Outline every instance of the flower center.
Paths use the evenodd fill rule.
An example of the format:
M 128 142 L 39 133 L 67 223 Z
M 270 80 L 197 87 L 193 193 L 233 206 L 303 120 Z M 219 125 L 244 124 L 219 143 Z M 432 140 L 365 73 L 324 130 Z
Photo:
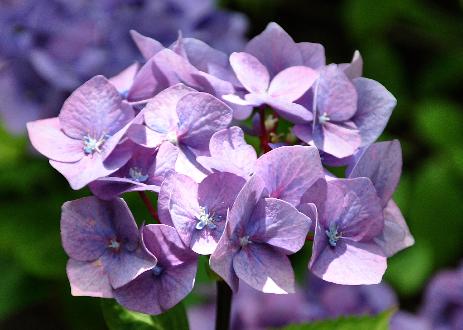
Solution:
M 152 270 L 152 274 L 157 277 L 158 276 L 160 276 L 164 270 L 162 266 L 156 265 Z
M 93 154 L 95 151 L 99 153 L 102 152 L 101 148 L 105 142 L 107 137 L 108 136 L 104 135 L 98 139 L 93 138 L 88 135 L 85 135 L 83 139 L 83 149 L 85 153 L 85 154 L 90 155 L 88 154 Z
M 117 250 L 118 252 L 121 246 L 120 242 L 115 239 L 111 239 L 108 245 L 108 248 L 112 249 L 112 250 L 117 252 Z
M 249 239 L 249 236 L 244 236 L 242 237 L 241 237 L 239 241 L 240 241 L 240 246 L 243 247 L 247 246 L 249 244 L 253 242 Z
M 195 228 L 198 230 L 201 230 L 207 226 L 209 229 L 213 229 L 217 228 L 216 222 L 220 222 L 223 218 L 220 216 L 215 216 L 213 212 L 211 215 L 208 211 L 207 207 L 204 207 L 200 206 L 200 211 L 199 216 L 196 217 L 197 223 Z
M 318 117 L 320 124 L 323 124 L 330 121 L 330 117 L 329 116 L 326 112 L 324 113 Z
M 138 167 L 131 167 L 129 170 L 129 175 L 131 180 L 141 183 L 147 181 L 147 179 L 150 177 L 146 174 L 143 174 L 142 170 Z
M 166 136 L 166 140 L 174 145 L 178 145 L 178 140 L 177 133 L 174 131 L 169 132 Z
M 342 237 L 342 233 L 338 233 L 336 224 L 331 223 L 328 230 L 325 230 L 325 232 L 328 238 L 329 243 L 331 247 L 336 247 L 338 239 Z

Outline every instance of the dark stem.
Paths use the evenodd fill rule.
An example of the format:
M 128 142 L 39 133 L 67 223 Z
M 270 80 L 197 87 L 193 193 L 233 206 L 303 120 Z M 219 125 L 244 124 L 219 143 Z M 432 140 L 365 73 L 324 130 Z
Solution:
M 230 325 L 231 304 L 232 296 L 232 291 L 225 281 L 219 280 L 217 283 L 217 294 L 216 317 L 216 325 L 215 330 L 228 330 Z
M 138 191 L 139 195 L 147 208 L 150 214 L 154 220 L 154 222 L 158 222 L 159 224 L 159 220 L 158 215 L 153 205 L 149 199 L 147 195 L 144 191 Z
M 261 132 L 260 139 L 260 145 L 262 153 L 265 153 L 271 150 L 270 146 L 269 145 L 269 136 L 265 126 L 265 107 L 259 107 L 258 110 L 260 118 L 260 128 Z

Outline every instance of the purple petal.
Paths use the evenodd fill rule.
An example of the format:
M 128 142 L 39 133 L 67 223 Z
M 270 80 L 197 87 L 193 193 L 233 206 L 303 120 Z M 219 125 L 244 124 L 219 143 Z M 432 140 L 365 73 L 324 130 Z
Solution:
M 253 220 L 260 223 L 259 227 L 252 237 L 259 239 L 259 242 L 264 242 L 276 248 L 286 254 L 291 254 L 300 250 L 305 242 L 307 234 L 311 226 L 312 220 L 300 212 L 292 205 L 284 201 L 273 198 L 265 198 L 264 205 L 265 203 L 265 217 L 259 221 Z
M 175 167 L 175 171 L 180 174 L 188 176 L 198 183 L 202 181 L 209 173 L 207 169 L 203 168 L 201 164 L 196 161 L 197 154 L 198 155 L 204 154 L 204 152 L 198 152 L 197 150 L 193 150 L 187 146 L 181 145 L 178 149 L 178 156 L 176 160 Z
M 360 177 L 368 177 L 373 183 L 379 196 L 381 199 L 384 207 L 389 202 L 399 182 L 402 166 L 402 153 L 400 143 L 397 139 L 393 141 L 376 143 L 370 146 L 364 151 L 348 176 L 351 178 Z
M 281 199 L 288 202 L 296 207 L 300 202 L 301 198 L 308 188 L 317 180 L 324 177 L 324 174 L 318 151 L 315 147 L 291 146 L 284 146 L 266 153 L 257 160 L 255 168 L 255 174 L 261 176 L 264 180 L 271 197 Z
M 301 204 L 311 203 L 315 204 L 318 213 L 323 213 L 324 211 L 325 203 L 327 195 L 327 182 L 325 178 L 321 178 L 316 181 L 308 188 L 304 194 L 301 199 Z M 314 219 L 311 217 L 314 226 L 315 224 Z
M 293 134 L 298 138 L 304 142 L 308 144 L 314 144 L 313 137 L 313 127 L 312 123 L 308 124 L 296 124 L 292 129 Z
M 251 145 L 247 144 L 244 138 L 244 134 L 241 128 L 235 126 L 228 129 L 221 130 L 212 136 L 209 145 L 210 157 L 204 156 L 197 157 L 197 161 L 206 168 L 210 170 L 214 170 L 220 172 L 227 172 L 235 174 L 244 178 L 248 178 L 254 171 L 254 164 L 257 158 L 256 151 Z
M 358 127 L 362 138 L 362 146 L 366 146 L 372 144 L 380 135 L 383 131 L 397 102 L 393 95 L 383 86 L 374 80 L 363 78 L 357 78 L 352 81 L 358 93 L 358 109 L 353 120 Z
M 208 150 L 209 141 L 212 135 L 216 132 L 227 127 L 232 119 L 232 110 L 226 104 L 209 94 L 197 92 L 193 92 L 182 97 L 177 104 L 177 112 L 179 119 L 179 128 L 178 126 L 179 139 L 182 143 L 199 150 Z
M 362 76 L 363 68 L 363 60 L 361 55 L 359 51 L 357 49 L 354 53 L 351 63 L 345 64 L 340 64 L 339 66 L 344 72 L 347 77 L 352 80 L 353 79 L 358 78 Z
M 60 125 L 67 136 L 80 140 L 89 135 L 94 138 L 98 139 L 106 135 L 112 136 L 119 131 L 129 122 L 133 119 L 134 115 L 132 108 L 122 102 L 122 99 L 115 87 L 103 76 L 96 76 L 77 88 L 65 102 L 59 116 Z
M 144 117 L 147 126 L 153 130 L 160 133 L 165 133 L 176 129 L 178 124 L 179 120 L 176 110 L 178 104 L 181 98 L 190 93 L 196 91 L 182 84 L 177 84 L 164 90 L 158 94 L 146 105 Z
M 287 256 L 282 253 L 275 250 L 271 247 L 265 244 L 251 243 L 239 251 L 233 259 L 233 267 L 238 277 L 250 286 L 255 289 L 265 293 L 285 294 L 295 292 L 295 286 L 294 273 L 290 262 Z
M 133 83 L 136 74 L 139 69 L 139 65 L 138 63 L 134 63 L 116 75 L 110 78 L 109 80 L 111 83 L 117 90 L 121 96 L 123 96 L 127 94 L 131 87 Z
M 236 231 L 242 232 L 250 220 L 256 206 L 262 198 L 268 197 L 268 193 L 265 186 L 265 181 L 258 175 L 253 175 L 249 181 L 247 182 L 239 193 L 235 201 L 233 206 L 228 215 L 227 220 L 230 231 L 232 234 Z
M 71 286 L 71 294 L 74 296 L 85 296 L 105 298 L 112 298 L 113 296 L 112 289 L 106 272 L 100 260 L 99 259 L 91 262 L 86 262 L 69 259 L 66 268 L 67 275 Z
M 325 66 L 326 62 L 325 57 L 325 51 L 323 45 L 316 43 L 305 42 L 296 43 L 302 55 L 303 65 L 307 66 L 311 68 L 317 69 L 323 66 Z
M 303 65 L 303 59 L 297 44 L 293 40 L 278 24 L 273 22 L 268 24 L 265 30 L 259 35 L 253 38 L 246 46 L 245 51 L 246 52 L 255 56 L 268 70 L 271 76 L 275 76 L 279 72 L 291 66 Z
M 130 251 L 122 250 L 118 252 L 114 252 L 109 249 L 100 259 L 108 275 L 111 286 L 116 289 L 125 285 L 137 277 L 144 272 L 153 268 L 156 264 L 156 259 L 141 249 L 143 248 L 138 248 L 136 251 Z
M 170 212 L 170 216 L 174 225 L 178 232 L 178 234 L 186 246 L 190 247 L 192 235 L 194 234 L 197 222 L 196 218 L 199 216 L 200 210 L 200 206 L 198 203 L 198 185 L 194 180 L 187 176 L 179 174 L 175 174 L 166 179 L 166 182 L 162 184 L 161 191 L 167 187 L 172 189 L 167 191 L 161 193 L 170 195 L 168 208 Z
M 66 252 L 70 257 L 80 261 L 92 261 L 98 259 L 105 251 L 109 243 L 110 238 L 114 233 L 114 229 L 111 224 L 110 213 L 111 215 L 111 204 L 108 202 L 104 202 L 92 197 L 87 197 L 81 199 L 67 202 L 63 204 L 61 218 L 61 235 L 63 247 Z
M 154 273 L 150 270 L 142 274 L 133 281 L 122 287 L 114 291 L 114 295 L 119 303 L 127 308 L 140 312 L 151 314 L 158 314 L 172 307 L 182 300 L 192 289 L 194 284 L 197 266 L 197 260 L 196 256 L 186 249 L 174 228 L 166 225 L 149 225 L 144 227 L 143 232 L 143 236 L 146 247 L 158 260 L 158 273 Z
M 293 123 L 297 124 L 306 123 L 313 120 L 313 114 L 308 109 L 303 106 L 299 104 L 280 100 L 276 98 L 268 97 L 263 100 L 262 103 L 266 103 L 276 111 L 284 118 Z M 252 95 L 251 93 L 247 95 Z
M 200 40 L 193 38 L 183 38 L 183 43 L 189 62 L 194 66 L 200 70 L 204 72 L 209 72 L 209 66 L 212 65 L 222 67 L 228 67 L 228 58 L 226 54 L 209 46 L 209 45 Z
M 389 257 L 406 248 L 413 245 L 415 241 L 398 207 L 391 199 L 384 210 L 384 228 L 380 236 L 375 238 L 375 242 L 384 249 L 385 255 Z
M 195 254 L 187 247 L 183 243 L 175 228 L 164 224 L 152 224 L 144 226 L 142 233 L 143 237 L 143 241 L 147 250 L 157 258 L 158 262 L 165 270 L 193 261 L 196 263 L 197 259 L 197 255 Z
M 309 89 L 310 89 L 319 76 L 317 72 L 307 67 L 301 66 L 295 66 L 286 69 L 278 73 L 272 80 L 267 93 L 272 97 L 289 102 L 293 102 L 301 97 Z
M 338 226 L 338 231 L 342 232 L 342 236 L 357 241 L 361 240 L 365 241 L 373 239 L 381 233 L 384 227 L 384 221 L 381 203 L 370 180 L 366 178 L 357 178 L 355 179 L 335 179 L 328 182 L 327 199 L 325 205 L 324 212 L 321 216 L 321 222 L 326 229 L 330 224 L 334 223 Z
M 321 150 L 337 158 L 344 158 L 353 155 L 362 143 L 360 133 L 356 126 L 353 122 L 345 122 L 340 125 L 336 123 L 326 122 L 321 128 L 317 126 L 315 132 L 323 132 L 320 134 L 314 134 L 314 141 L 316 146 Z
M 165 48 L 161 43 L 154 39 L 143 35 L 134 30 L 130 30 L 130 33 L 132 38 L 145 60 L 148 60 L 157 53 Z
M 342 71 L 335 65 L 330 65 L 320 70 L 320 77 L 316 94 L 317 110 L 317 115 L 320 116 L 324 114 L 328 115 L 331 120 L 337 122 L 345 121 L 351 119 L 357 111 L 357 92 L 354 86 Z
M 233 258 L 240 248 L 239 244 L 237 244 L 230 240 L 231 234 L 230 227 L 227 219 L 227 224 L 225 230 L 209 260 L 209 264 L 212 270 L 222 278 L 230 287 L 234 292 L 238 292 L 239 281 L 238 277 L 237 277 L 233 268 Z
M 126 133 L 129 139 L 138 145 L 148 148 L 156 148 L 160 146 L 166 139 L 166 133 L 162 132 L 158 132 L 153 130 L 146 126 L 139 124 L 133 124 Z
M 357 242 L 345 240 L 340 240 L 335 248 L 327 245 L 316 259 L 311 262 L 310 270 L 317 276 L 329 282 L 345 285 L 355 285 L 376 284 L 380 283 L 387 266 L 386 258 L 379 246 L 371 242 Z M 323 232 L 316 232 L 316 235 L 327 235 Z
M 77 162 L 85 156 L 83 149 L 84 145 L 82 140 L 78 139 L 73 139 L 64 134 L 60 127 L 58 118 L 50 118 L 27 123 L 27 128 L 32 145 L 41 153 L 48 158 L 54 160 L 65 162 Z
M 268 72 L 265 66 L 255 57 L 246 53 L 243 52 L 239 53 L 232 53 L 230 57 L 230 63 L 238 79 L 249 92 L 254 93 L 265 93 L 269 87 L 270 77 Z
M 151 270 L 147 271 L 125 286 L 113 291 L 114 295 L 119 304 L 131 310 L 147 314 L 157 315 L 162 313 L 173 307 L 185 298 L 193 289 L 197 267 L 196 261 L 188 261 L 164 270 L 162 274 L 158 276 L 153 275 Z
M 82 188 L 86 185 L 95 180 L 112 174 L 125 164 L 130 159 L 131 155 L 130 151 L 123 148 L 119 149 L 117 148 L 110 156 L 105 159 L 103 154 L 95 153 L 92 155 L 87 155 L 79 161 L 75 163 L 66 163 L 50 160 L 50 165 L 63 175 L 68 181 L 72 189 L 77 190 Z

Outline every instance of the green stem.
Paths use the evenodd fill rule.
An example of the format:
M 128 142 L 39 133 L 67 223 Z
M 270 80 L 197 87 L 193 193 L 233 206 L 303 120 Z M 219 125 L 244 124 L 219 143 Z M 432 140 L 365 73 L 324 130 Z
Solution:
M 216 325 L 215 330 L 228 330 L 230 326 L 231 305 L 232 295 L 232 291 L 225 281 L 220 280 L 216 282 L 217 284 L 217 294 L 216 317 Z

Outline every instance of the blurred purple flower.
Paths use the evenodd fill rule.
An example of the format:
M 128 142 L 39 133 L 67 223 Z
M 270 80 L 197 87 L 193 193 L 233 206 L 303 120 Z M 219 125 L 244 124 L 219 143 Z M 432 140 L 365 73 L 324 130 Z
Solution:
M 421 310 L 420 315 L 430 321 L 432 325 L 432 329 L 441 330 L 463 329 L 463 264 L 458 269 L 441 271 L 430 282 L 425 292 L 424 299 L 424 303 Z
M 4 121 L 26 119 L 20 123 L 6 124 L 17 132 L 22 131 L 16 126 L 23 126 L 27 120 L 42 118 L 55 114 L 66 94 L 96 74 L 112 76 L 138 59 L 136 48 L 130 37 L 129 30 L 134 29 L 144 34 L 152 36 L 165 45 L 172 43 L 176 39 L 179 29 L 185 36 L 199 38 L 212 46 L 227 52 L 241 48 L 245 41 L 244 35 L 247 28 L 247 23 L 244 15 L 219 10 L 213 0 L 180 1 L 176 0 L 143 1 L 127 0 L 79 1 L 41 0 L 15 0 L 0 2 L 0 56 L 2 65 L 13 70 L 18 94 L 23 98 L 29 99 L 34 105 L 36 113 L 25 107 L 15 108 L 0 93 L 1 109 L 6 108 L 1 114 Z M 40 93 L 33 85 L 38 82 L 43 85 Z M 18 116 L 18 109 L 28 114 L 23 116 Z M 60 96 L 55 99 L 44 93 Z M 0 69 L 0 81 L 4 74 Z M 15 116 L 9 114 L 14 108 Z
M 81 296 L 112 297 L 112 288 L 118 288 L 128 283 L 144 271 L 153 268 L 157 260 L 144 251 L 140 244 L 139 232 L 133 217 L 126 203 L 121 199 L 114 199 L 110 201 L 103 201 L 93 197 L 87 197 L 65 203 L 62 208 L 61 225 L 61 235 L 63 246 L 70 259 L 67 266 L 67 271 L 73 295 Z

